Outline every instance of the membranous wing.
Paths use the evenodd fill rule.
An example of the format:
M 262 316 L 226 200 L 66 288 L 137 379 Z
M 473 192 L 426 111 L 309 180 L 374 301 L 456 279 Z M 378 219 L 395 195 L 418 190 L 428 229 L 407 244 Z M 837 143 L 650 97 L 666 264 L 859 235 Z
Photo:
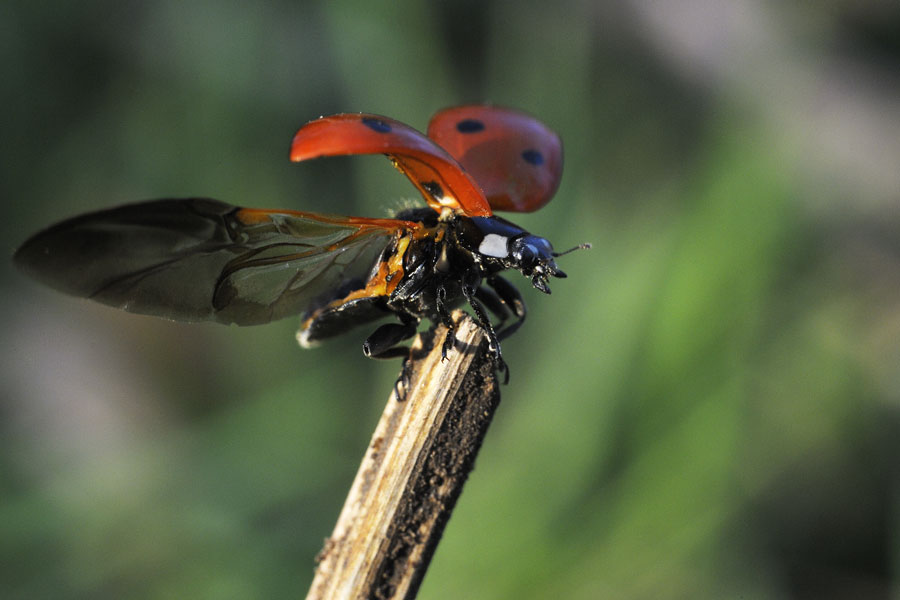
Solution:
M 18 266 L 37 279 L 61 291 L 133 312 L 183 321 L 213 321 L 243 325 L 259 324 L 304 312 L 312 302 L 354 278 L 362 285 L 383 251 L 403 234 L 420 226 L 416 223 L 401 220 L 340 217 L 293 211 L 275 211 L 239 208 L 212 199 L 171 199 L 139 203 L 83 215 L 58 224 L 30 238 L 14 255 Z

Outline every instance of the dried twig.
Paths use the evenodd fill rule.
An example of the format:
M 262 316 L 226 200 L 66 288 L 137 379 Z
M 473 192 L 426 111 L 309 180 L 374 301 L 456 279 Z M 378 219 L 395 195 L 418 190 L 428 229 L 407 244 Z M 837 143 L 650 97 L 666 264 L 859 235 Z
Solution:
M 447 331 L 442 327 L 424 337 L 421 349 L 408 364 L 409 388 L 403 400 L 392 394 L 354 481 L 331 538 L 327 539 L 307 600 L 355 598 L 413 598 L 416 593 L 477 454 L 500 398 L 494 367 L 482 329 L 460 312 L 453 315 L 458 325 L 455 350 L 442 362 L 441 347 Z

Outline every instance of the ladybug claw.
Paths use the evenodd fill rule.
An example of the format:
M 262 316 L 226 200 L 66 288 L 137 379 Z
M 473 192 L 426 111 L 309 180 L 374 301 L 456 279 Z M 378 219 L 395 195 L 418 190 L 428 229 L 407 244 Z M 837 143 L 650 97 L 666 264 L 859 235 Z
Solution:
M 455 340 L 454 336 L 452 331 L 448 333 L 448 334 L 443 343 L 442 348 L 442 362 L 447 360 L 449 352 L 453 349 Z

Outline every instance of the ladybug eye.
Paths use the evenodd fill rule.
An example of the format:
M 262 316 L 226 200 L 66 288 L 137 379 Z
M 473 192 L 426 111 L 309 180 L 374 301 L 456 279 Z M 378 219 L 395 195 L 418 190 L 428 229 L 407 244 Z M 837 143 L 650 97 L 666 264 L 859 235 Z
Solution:
M 518 268 L 529 271 L 539 262 L 540 252 L 538 248 L 534 243 L 536 237 L 528 235 L 517 239 L 512 243 L 511 256 L 517 264 Z
M 520 250 L 517 257 L 522 267 L 527 268 L 532 268 L 537 261 L 537 253 L 534 247 L 529 245 L 523 245 Z

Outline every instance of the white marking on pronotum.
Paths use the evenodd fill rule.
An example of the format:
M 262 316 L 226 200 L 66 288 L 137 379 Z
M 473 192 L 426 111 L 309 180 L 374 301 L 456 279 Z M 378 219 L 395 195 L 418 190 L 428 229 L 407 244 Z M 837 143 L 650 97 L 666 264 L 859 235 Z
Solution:
M 499 234 L 489 233 L 484 238 L 479 246 L 479 252 L 483 255 L 500 258 L 504 258 L 508 256 L 507 244 L 508 238 Z

